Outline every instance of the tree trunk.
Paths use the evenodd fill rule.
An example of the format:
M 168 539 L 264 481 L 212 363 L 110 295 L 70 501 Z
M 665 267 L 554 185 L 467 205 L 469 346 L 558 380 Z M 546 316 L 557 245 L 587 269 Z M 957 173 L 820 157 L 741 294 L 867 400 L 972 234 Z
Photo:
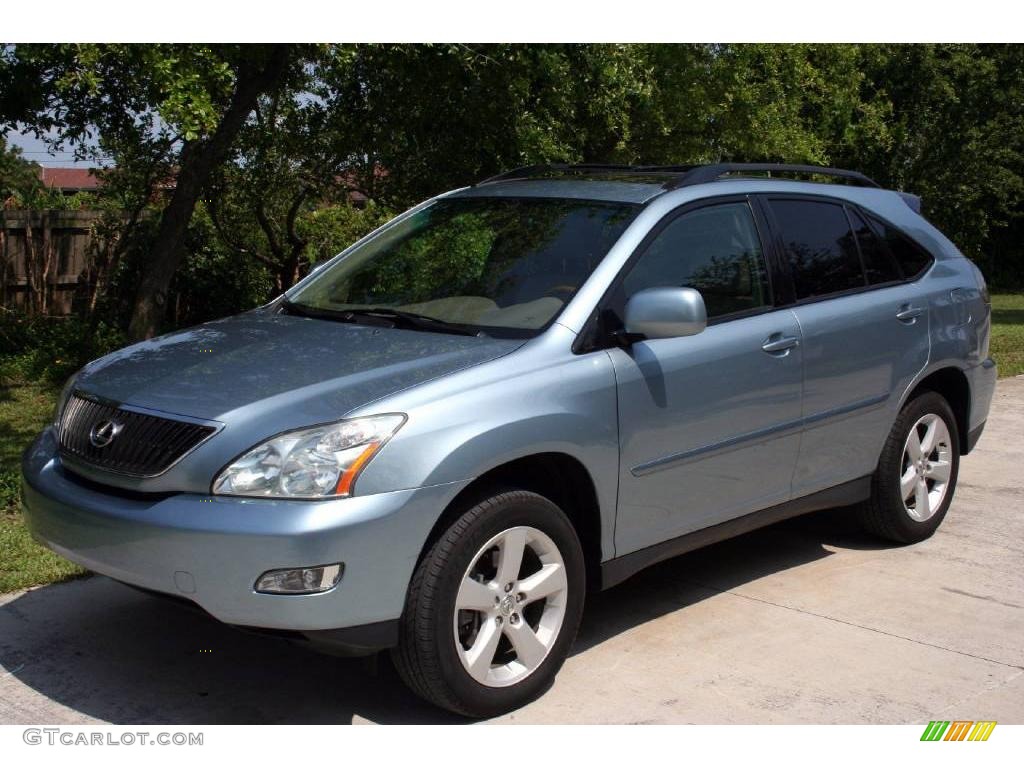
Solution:
M 160 221 L 157 236 L 137 292 L 128 334 L 133 341 L 148 338 L 156 333 L 164 316 L 167 292 L 181 259 L 184 241 L 194 209 L 213 168 L 222 161 L 239 131 L 256 104 L 259 96 L 277 86 L 285 72 L 291 52 L 288 45 L 275 45 L 262 68 L 240 67 L 230 103 L 215 131 L 208 139 L 186 143 L 181 153 L 176 187 Z
M 281 293 L 291 288 L 299 280 L 300 262 L 303 250 L 303 246 L 293 246 L 288 256 L 280 268 L 277 275 L 278 292 Z
M 24 252 L 26 287 L 25 307 L 28 314 L 38 314 L 37 265 L 37 253 L 34 230 L 32 225 L 33 209 L 25 210 L 25 247 Z
M 53 257 L 52 230 L 50 211 L 46 209 L 41 212 L 42 248 L 42 258 L 40 270 L 40 314 L 45 315 L 49 313 L 50 307 L 50 275 Z M 56 291 L 54 286 L 54 295 Z
M 6 213 L 0 208 L 0 308 L 6 309 L 8 301 L 8 276 L 9 268 L 8 245 L 9 239 L 7 231 L 8 226 Z

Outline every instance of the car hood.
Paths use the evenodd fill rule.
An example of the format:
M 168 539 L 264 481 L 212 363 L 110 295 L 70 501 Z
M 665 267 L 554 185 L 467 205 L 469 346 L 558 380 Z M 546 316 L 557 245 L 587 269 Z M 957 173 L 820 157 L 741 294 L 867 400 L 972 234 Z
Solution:
M 522 340 L 496 339 L 362 325 L 275 314 L 265 310 L 258 310 L 131 345 L 89 364 L 80 374 L 75 389 L 124 403 L 180 415 L 230 422 L 235 412 L 246 421 L 262 415 L 275 424 L 301 426 L 335 420 L 362 405 L 429 380 L 499 357 L 524 344 Z

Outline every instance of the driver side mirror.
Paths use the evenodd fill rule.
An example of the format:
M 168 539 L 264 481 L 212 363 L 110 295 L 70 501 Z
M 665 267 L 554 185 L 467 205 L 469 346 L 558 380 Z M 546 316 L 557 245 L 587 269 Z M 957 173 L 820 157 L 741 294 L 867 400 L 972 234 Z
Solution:
M 624 320 L 626 341 L 649 340 L 690 336 L 700 333 L 706 328 L 707 322 L 706 308 L 702 296 L 695 288 L 658 287 L 642 290 L 635 294 L 627 301 Z

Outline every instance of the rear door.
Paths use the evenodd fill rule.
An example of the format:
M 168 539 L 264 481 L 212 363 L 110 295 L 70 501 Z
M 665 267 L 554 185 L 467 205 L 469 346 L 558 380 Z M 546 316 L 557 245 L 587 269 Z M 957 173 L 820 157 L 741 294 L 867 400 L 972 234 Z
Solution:
M 775 308 L 760 231 L 764 224 L 744 197 L 706 202 L 668 215 L 627 265 L 605 308 L 620 318 L 627 299 L 642 289 L 664 286 L 692 286 L 703 294 L 710 325 L 695 336 L 636 342 L 629 347 L 608 350 L 616 371 L 620 433 L 620 483 L 615 552 L 625 554 L 787 500 L 799 445 L 801 374 L 800 330 L 791 310 Z
M 804 428 L 793 483 L 794 498 L 872 474 L 884 440 L 894 420 L 900 397 L 929 358 L 928 305 L 913 275 L 904 274 L 879 228 L 886 226 L 854 207 L 835 200 L 809 197 L 769 196 L 763 197 L 790 280 L 792 306 L 802 332 L 804 377 L 802 404 Z

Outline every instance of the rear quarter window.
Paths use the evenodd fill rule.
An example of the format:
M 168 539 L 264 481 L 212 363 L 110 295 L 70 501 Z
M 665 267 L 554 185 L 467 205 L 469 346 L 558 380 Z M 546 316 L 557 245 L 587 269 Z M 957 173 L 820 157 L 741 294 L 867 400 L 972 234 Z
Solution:
M 882 238 L 873 231 L 859 213 L 851 208 L 847 208 L 860 248 L 865 271 L 869 285 L 877 285 L 902 280 L 902 272 L 888 246 L 883 242 Z
M 904 279 L 915 279 L 925 272 L 934 261 L 933 257 L 922 247 L 894 227 L 872 216 L 868 216 L 872 226 L 884 241 L 901 269 Z

